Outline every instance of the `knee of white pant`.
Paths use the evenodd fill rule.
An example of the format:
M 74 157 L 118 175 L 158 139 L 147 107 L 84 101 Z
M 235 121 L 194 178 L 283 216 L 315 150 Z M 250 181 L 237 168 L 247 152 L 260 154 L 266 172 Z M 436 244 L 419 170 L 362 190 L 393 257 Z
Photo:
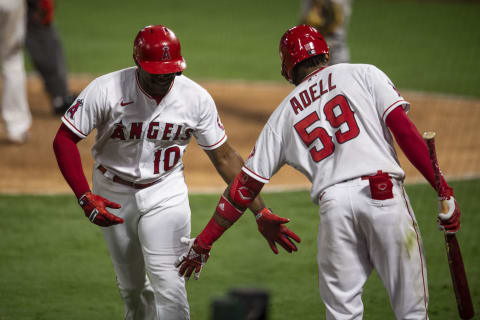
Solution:
M 152 287 L 147 283 L 144 287 L 140 288 L 131 289 L 127 289 L 123 288 L 119 285 L 120 294 L 126 305 L 131 306 L 136 306 L 143 300 L 153 302 L 154 300 L 154 293 Z
M 157 313 L 155 303 L 154 293 L 150 285 L 147 283 L 144 288 L 138 289 L 125 289 L 119 288 L 120 294 L 124 302 L 125 306 L 125 320 L 143 319 L 153 320 L 157 319 Z
M 186 296 L 185 279 L 179 275 L 177 270 L 170 270 L 166 271 L 151 273 L 149 271 L 149 278 L 154 291 L 156 296 L 161 300 L 167 303 L 175 303 L 180 302 L 181 304 L 185 304 L 187 300 Z
M 172 320 L 189 320 L 190 318 L 190 314 L 189 310 L 188 305 L 183 306 L 179 305 L 157 305 L 157 311 L 156 311 L 159 319 Z
M 353 261 L 351 263 L 357 267 L 349 268 L 344 265 L 338 264 L 337 266 L 331 265 L 322 267 L 319 260 L 319 291 L 326 308 L 327 319 L 361 319 L 363 314 L 364 307 L 361 297 L 364 285 L 371 271 L 369 267 Z M 337 269 L 341 267 L 343 271 Z
M 117 279 L 117 283 L 120 289 L 131 290 L 141 290 L 149 285 L 149 281 L 146 277 L 145 268 L 143 261 L 137 263 L 127 264 L 115 264 L 114 267 L 116 273 Z
M 326 319 L 361 319 L 363 314 L 363 303 L 361 297 L 362 290 L 353 295 L 352 292 L 342 292 L 336 288 L 331 288 L 327 289 L 321 286 L 320 290 L 320 294 L 326 308 Z
M 189 306 L 184 282 L 183 278 L 179 279 L 178 273 L 176 272 L 165 275 L 169 279 L 163 279 L 158 285 L 154 287 L 155 298 L 157 313 L 160 319 L 183 320 L 189 320 Z
M 148 270 L 148 275 L 154 291 L 157 308 L 157 312 L 161 319 L 189 319 L 189 309 L 184 278 L 178 275 L 177 269 L 170 263 L 166 264 L 157 264 L 154 269 L 150 268 Z
M 167 288 L 162 288 L 158 291 L 155 291 L 156 312 L 160 319 L 177 320 L 188 320 L 190 317 L 189 306 L 186 295 L 186 292 L 180 288 L 166 287 Z
M 356 295 L 345 295 L 340 292 L 336 291 L 331 291 L 327 292 L 320 290 L 320 293 L 325 306 L 327 320 L 345 320 L 362 319 L 364 310 L 363 303 L 361 297 L 361 291 Z

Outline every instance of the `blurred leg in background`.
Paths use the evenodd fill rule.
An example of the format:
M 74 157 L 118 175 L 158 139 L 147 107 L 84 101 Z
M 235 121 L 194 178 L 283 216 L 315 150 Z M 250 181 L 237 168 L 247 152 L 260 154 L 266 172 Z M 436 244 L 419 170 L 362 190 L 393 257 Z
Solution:
M 32 120 L 27 100 L 26 85 L 26 74 L 24 66 L 23 53 L 23 48 L 25 36 L 25 3 L 22 1 L 0 0 L 0 55 L 1 77 L 3 82 L 3 86 L 1 102 L 1 115 L 5 123 L 8 140 L 13 143 L 25 143 Z
M 54 14 L 54 0 L 27 0 L 28 9 L 27 18 L 27 24 L 26 47 L 30 56 L 34 66 L 41 76 L 43 80 L 45 88 L 51 100 L 53 114 L 63 115 L 76 97 L 70 92 L 68 84 L 66 63 L 60 38 L 53 24 Z
M 329 64 L 331 65 L 350 61 L 350 55 L 347 43 L 347 31 L 352 10 L 352 4 L 353 0 L 302 0 L 300 15 L 300 23 L 309 25 L 320 31 L 324 37 L 330 49 L 330 59 Z

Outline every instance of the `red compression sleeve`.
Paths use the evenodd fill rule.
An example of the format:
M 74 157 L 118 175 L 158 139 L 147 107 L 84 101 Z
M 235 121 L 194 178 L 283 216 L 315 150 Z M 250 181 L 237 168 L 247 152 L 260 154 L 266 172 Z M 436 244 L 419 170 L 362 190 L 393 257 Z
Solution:
M 228 221 L 232 224 L 242 216 L 244 210 L 240 210 L 235 207 L 224 195 L 222 195 L 217 205 L 215 214 Z M 215 241 L 225 232 L 227 228 L 222 226 L 218 224 L 214 217 L 212 217 L 209 222 L 203 230 L 197 237 L 204 245 L 209 246 Z
M 427 180 L 431 184 L 434 189 L 436 189 L 436 184 L 433 170 L 429 155 L 428 149 L 426 143 L 421 136 L 416 127 L 408 117 L 401 105 L 390 112 L 386 119 L 386 123 L 393 134 L 397 143 L 400 147 L 408 159 L 415 167 Z M 441 180 L 442 185 L 453 194 L 453 192 L 446 182 L 442 175 Z
M 53 147 L 59 168 L 67 182 L 77 197 L 78 198 L 86 192 L 91 190 L 90 188 L 84 174 L 82 166 L 80 154 L 77 145 L 76 145 L 81 139 L 72 132 L 66 125 L 62 123 L 53 141 Z
M 215 221 L 213 216 L 203 230 L 197 237 L 201 242 L 201 246 L 206 249 L 210 249 L 212 244 L 226 231 L 226 228 L 221 226 Z

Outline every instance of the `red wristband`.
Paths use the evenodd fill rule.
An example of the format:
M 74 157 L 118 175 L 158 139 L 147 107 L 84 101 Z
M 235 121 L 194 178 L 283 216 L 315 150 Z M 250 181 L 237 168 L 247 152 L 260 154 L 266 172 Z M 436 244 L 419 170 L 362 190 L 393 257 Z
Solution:
M 233 223 L 241 217 L 244 211 L 245 210 L 240 210 L 238 209 L 229 201 L 222 195 L 216 208 L 216 212 L 222 217 L 227 220 Z
M 215 241 L 225 232 L 226 228 L 223 227 L 218 224 L 212 217 L 208 223 L 203 230 L 197 237 L 201 244 L 206 246 L 205 249 L 210 248 L 214 241 Z

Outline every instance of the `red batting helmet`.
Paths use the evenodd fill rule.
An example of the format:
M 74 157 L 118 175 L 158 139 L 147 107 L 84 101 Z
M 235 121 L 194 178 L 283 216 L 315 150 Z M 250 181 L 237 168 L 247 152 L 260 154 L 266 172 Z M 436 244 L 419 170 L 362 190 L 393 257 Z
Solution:
M 282 62 L 282 70 L 281 72 L 283 76 L 287 81 L 292 82 L 292 71 L 295 66 L 302 61 L 311 57 L 322 54 L 329 54 L 329 49 L 327 44 L 320 32 L 311 26 L 303 25 L 299 25 L 287 30 L 282 37 L 280 41 L 279 51 Z
M 185 61 L 181 55 L 181 49 L 180 42 L 172 31 L 163 25 L 154 25 L 150 26 L 147 26 L 140 30 L 134 41 L 133 56 L 140 66 L 147 72 L 153 74 L 163 74 L 174 73 L 183 71 L 186 67 Z

